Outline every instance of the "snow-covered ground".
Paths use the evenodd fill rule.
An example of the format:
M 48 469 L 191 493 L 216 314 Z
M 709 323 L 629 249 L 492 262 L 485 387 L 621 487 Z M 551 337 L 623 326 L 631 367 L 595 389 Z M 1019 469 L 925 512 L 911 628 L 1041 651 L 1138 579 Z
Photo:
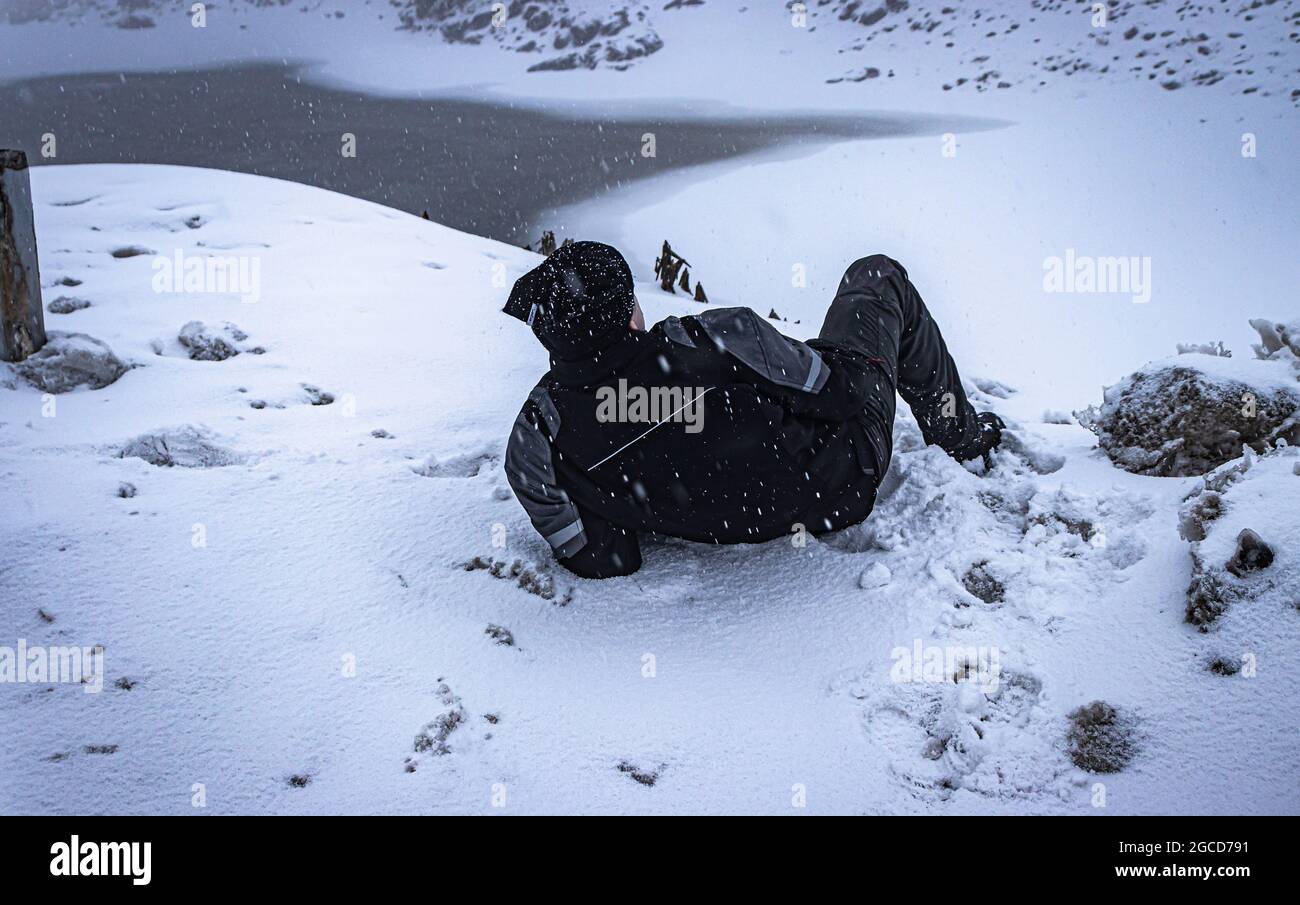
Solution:
M 0 621 L 31 646 L 103 644 L 103 691 L 51 682 L 0 685 L 4 740 L 0 809 L 9 812 L 193 812 L 198 794 L 209 812 L 802 812 L 1067 812 L 1294 812 L 1299 809 L 1294 716 L 1300 681 L 1295 453 L 1267 454 L 1224 491 L 1224 514 L 1198 546 L 1207 564 L 1227 557 L 1241 527 L 1259 531 L 1278 558 L 1205 634 L 1183 621 L 1193 545 L 1179 537 L 1179 508 L 1201 479 L 1140 477 L 1115 469 L 1077 424 L 1023 423 L 989 475 L 976 475 L 920 443 L 914 423 L 900 420 L 894 470 L 868 523 L 824 540 L 722 548 L 665 540 L 647 544 L 640 574 L 598 583 L 576 579 L 556 567 L 506 488 L 500 461 L 511 420 L 546 360 L 527 330 L 498 312 L 507 289 L 538 257 L 341 195 L 251 176 L 167 167 L 81 166 L 33 169 L 46 299 L 80 298 L 91 305 L 46 318 L 51 331 L 93 335 L 133 367 L 112 385 L 45 398 L 6 365 L 0 397 Z M 258 278 L 236 292 L 169 291 L 158 275 L 178 256 L 231 256 Z M 1071 762 L 1069 713 L 1097 699 L 1116 709 L 1099 734 L 1122 770 L 1086 773 Z M 176 337 L 195 319 L 225 336 L 236 357 L 195 361 Z M 639 285 L 648 318 L 693 311 L 697 304 Z M 1017 398 L 982 378 L 976 405 L 1010 412 Z
M 1019 422 L 991 475 L 977 475 L 925 448 L 902 407 L 893 471 L 867 524 L 817 542 L 722 548 L 656 540 L 640 574 L 594 584 L 559 570 L 507 491 L 499 462 L 511 421 L 546 360 L 528 332 L 498 312 L 510 285 L 537 256 L 353 199 L 252 176 L 164 167 L 42 166 L 32 169 L 46 301 L 71 313 L 45 315 L 49 330 L 92 335 L 134 367 L 112 385 L 47 398 L 10 368 L 0 366 L 0 645 L 104 645 L 105 684 L 97 695 L 70 684 L 2 684 L 0 812 L 192 812 L 196 783 L 215 812 L 777 812 L 925 812 L 1300 812 L 1297 458 L 1293 449 L 1240 460 L 1213 491 L 1198 477 L 1145 477 L 1118 470 L 1067 412 L 1101 400 L 1101 388 L 1185 342 L 1225 341 L 1236 357 L 1201 366 L 1246 374 L 1252 317 L 1295 320 L 1299 270 L 1296 3 L 1115 4 L 1109 31 L 1091 28 L 1087 4 L 1002 5 L 916 2 L 868 26 L 837 18 L 846 3 L 812 4 L 811 28 L 792 28 L 789 11 L 715 0 L 658 11 L 644 24 L 664 45 L 627 69 L 528 73 L 540 56 L 399 30 L 387 3 L 212 8 L 206 28 L 191 28 L 187 2 L 138 5 L 154 27 L 117 28 L 92 14 L 1 28 L 0 79 L 270 59 L 308 62 L 311 77 L 375 92 L 467 96 L 634 119 L 649 110 L 749 116 L 752 110 L 881 110 L 1000 119 L 1004 129 L 785 150 L 680 171 L 547 214 L 540 226 L 620 245 L 642 278 L 665 237 L 693 263 L 714 304 L 750 304 L 794 336 L 813 336 L 839 275 L 853 258 L 879 250 L 903 260 L 940 322 L 980 406 Z M 1184 620 L 1194 561 L 1219 576 L 1242 528 L 1257 531 L 1277 554 L 1204 633 Z M 155 260 L 232 256 L 257 275 L 255 295 L 155 290 Z M 1146 281 L 1106 294 L 1047 290 L 1044 267 L 1065 256 L 1134 258 Z M 646 283 L 638 291 L 650 320 L 699 308 Z M 1124 763 L 1115 774 L 1077 768 L 1081 735 Z M 1204 539 L 1184 540 L 1189 505 L 1218 493 Z M 220 362 L 188 357 L 202 335 L 243 351 Z M 995 683 L 947 680 L 996 661 Z M 140 454 L 215 467 L 152 466 Z

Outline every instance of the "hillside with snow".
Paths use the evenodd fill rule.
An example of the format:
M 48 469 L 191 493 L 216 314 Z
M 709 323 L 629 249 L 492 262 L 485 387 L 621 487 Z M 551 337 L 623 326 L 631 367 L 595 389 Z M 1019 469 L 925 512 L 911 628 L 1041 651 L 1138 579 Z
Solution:
M 1300 457 L 1276 435 L 1204 476 L 1139 474 L 1115 464 L 1061 402 L 1048 413 L 996 368 L 967 368 L 974 404 L 1006 415 L 1014 430 L 987 473 L 926 447 L 902 406 L 892 468 L 868 522 L 825 539 L 723 548 L 654 538 L 637 575 L 593 583 L 560 570 L 510 494 L 500 463 L 511 422 L 546 361 L 527 329 L 498 311 L 512 282 L 540 259 L 534 254 L 321 190 L 247 175 L 170 167 L 64 166 L 32 169 L 50 350 L 24 366 L 0 365 L 0 619 L 29 645 L 102 644 L 102 691 L 71 683 L 5 684 L 0 700 L 5 725 L 0 812 L 194 812 L 198 795 L 208 812 L 621 813 L 1252 813 L 1300 811 L 1293 713 L 1300 689 L 1300 518 L 1296 510 Z M 1260 393 L 1290 393 L 1298 372 L 1281 327 L 1259 352 L 1234 344 L 1227 359 L 1204 347 L 1173 359 L 1209 379 L 1228 375 Z M 698 304 L 641 283 L 637 290 L 649 320 L 697 311 Z M 1121 424 L 1121 394 L 1096 392 L 1097 416 Z M 909 267 L 922 292 L 943 281 L 935 266 Z M 1270 557 L 1240 553 L 1246 529 L 1268 544 Z M 817 329 L 805 319 L 778 326 L 803 338 Z M 721 279 L 716 303 L 744 303 Z M 208 261 L 235 262 L 216 285 Z M 1164 337 L 1162 358 L 1184 337 Z
M 1003 4 L 962 0 L 811 0 L 807 3 L 750 4 L 727 0 L 676 0 L 658 5 L 626 0 L 515 0 L 497 7 L 472 0 L 342 2 L 338 0 L 236 0 L 209 5 L 197 21 L 188 0 L 1 0 L 0 27 L 15 35 L 43 37 L 45 56 L 14 48 L 26 74 L 195 65 L 204 61 L 296 58 L 320 64 L 328 74 L 384 91 L 502 86 L 512 94 L 584 96 L 585 83 L 571 76 L 601 69 L 616 92 L 640 83 L 662 97 L 714 93 L 701 76 L 727 84 L 752 79 L 767 83 L 762 94 L 798 98 L 827 85 L 841 86 L 823 102 L 843 106 L 862 102 L 853 85 L 899 82 L 923 94 L 1034 91 L 1050 87 L 1107 85 L 1167 92 L 1217 86 L 1220 94 L 1277 98 L 1300 106 L 1300 4 L 1295 0 L 1207 2 L 1132 0 L 1107 4 L 1103 15 L 1087 0 L 1043 0 Z M 359 38 L 381 54 L 340 53 Z M 640 79 L 618 79 L 618 73 L 649 66 Z M 567 81 L 539 76 L 569 73 Z M 879 87 L 867 96 L 878 104 Z

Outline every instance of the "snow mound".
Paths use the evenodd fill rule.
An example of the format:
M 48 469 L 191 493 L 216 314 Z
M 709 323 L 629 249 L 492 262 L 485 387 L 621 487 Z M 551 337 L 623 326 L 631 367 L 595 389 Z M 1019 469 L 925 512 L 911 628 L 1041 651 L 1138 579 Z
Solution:
M 1243 444 L 1259 452 L 1281 438 L 1291 443 L 1300 442 L 1300 385 L 1281 362 L 1241 360 L 1194 353 L 1152 363 L 1104 391 L 1103 405 L 1077 414 L 1083 424 L 1097 433 L 1099 445 L 1114 463 L 1127 471 L 1156 476 L 1201 475 L 1239 455 Z
M 69 392 L 80 386 L 101 389 L 117 381 L 129 368 L 104 342 L 82 333 L 49 332 L 46 345 L 13 368 L 19 377 L 46 393 L 60 394 Z
M 249 335 L 229 321 L 218 326 L 210 327 L 195 319 L 182 327 L 177 336 L 180 343 L 188 352 L 188 358 L 197 361 L 222 361 L 240 354 L 241 350 L 239 344 L 247 340 Z
M 139 458 L 153 465 L 163 467 L 201 468 L 214 468 L 237 464 L 243 461 L 243 457 L 215 441 L 210 431 L 193 425 L 184 425 L 179 427 L 163 429 L 142 434 L 123 445 L 117 452 L 118 458 Z

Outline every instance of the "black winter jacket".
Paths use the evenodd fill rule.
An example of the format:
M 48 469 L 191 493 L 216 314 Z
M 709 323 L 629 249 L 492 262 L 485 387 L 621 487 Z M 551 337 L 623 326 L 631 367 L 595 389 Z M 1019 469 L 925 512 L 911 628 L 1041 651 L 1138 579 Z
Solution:
M 517 417 L 506 452 L 507 478 L 532 522 L 564 566 L 579 575 L 596 578 L 630 574 L 642 565 L 638 534 L 649 532 L 712 543 L 761 542 L 803 530 L 816 534 L 858 523 L 870 513 L 889 441 L 880 404 L 882 373 L 878 361 L 821 340 L 805 343 L 788 338 L 749 308 L 730 308 L 664 320 L 643 334 L 629 330 L 592 355 L 573 362 L 555 358 Z

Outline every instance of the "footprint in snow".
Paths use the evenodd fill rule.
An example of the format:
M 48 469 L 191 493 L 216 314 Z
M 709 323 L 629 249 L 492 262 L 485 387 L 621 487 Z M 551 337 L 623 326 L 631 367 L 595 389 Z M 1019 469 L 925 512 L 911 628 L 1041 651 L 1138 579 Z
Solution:
M 316 406 L 331 405 L 335 400 L 335 396 L 331 393 L 323 391 L 319 387 L 305 383 L 301 385 L 307 396 L 307 399 L 311 405 Z
M 117 458 L 139 458 L 152 465 L 163 467 L 212 468 L 238 464 L 244 461 L 244 457 L 216 441 L 213 435 L 205 429 L 190 424 L 144 433 L 122 445 L 116 452 Z
M 1137 722 L 1134 714 L 1099 700 L 1075 709 L 1068 714 L 1069 726 L 1066 736 L 1067 749 L 1071 760 L 1080 769 L 1092 773 L 1118 773 L 1130 764 L 1138 751 Z
M 1005 601 L 1006 591 L 1005 585 L 990 572 L 988 560 L 984 560 L 972 566 L 962 578 L 962 584 L 966 591 L 986 604 L 997 604 Z
M 460 697 L 454 694 L 446 682 L 440 678 L 435 694 L 443 709 L 434 718 L 423 725 L 414 737 L 411 754 L 406 756 L 403 762 L 403 770 L 407 773 L 414 773 L 431 759 L 445 757 L 453 752 L 453 743 L 460 744 L 458 740 L 473 743 L 472 736 L 462 731 L 475 720 L 464 706 Z M 494 712 L 485 714 L 483 718 L 489 725 L 496 726 L 500 721 L 500 714 Z M 486 740 L 491 739 L 492 733 L 488 732 L 482 737 Z
M 1025 469 L 1040 475 L 1052 474 L 1064 467 L 1066 460 L 1065 456 L 1050 450 L 1040 441 L 1024 433 L 1009 429 L 1004 431 L 1001 445 L 993 454 L 994 463 L 1011 462 L 1013 470 L 1021 471 Z M 1023 463 L 1023 468 L 1015 468 L 1016 463 Z
M 851 694 L 866 701 L 862 720 L 868 738 L 891 758 L 887 766 L 895 779 L 918 799 L 935 802 L 947 801 L 957 790 L 995 799 L 1068 798 L 1072 793 L 1067 779 L 1071 765 L 1062 752 L 1062 727 L 1044 705 L 1042 682 L 1030 673 L 1006 670 L 990 655 L 980 656 L 976 648 L 966 652 L 944 650 L 943 664 L 897 660 L 891 683 L 882 685 L 878 676 L 863 676 Z
M 660 764 L 654 767 L 646 767 L 627 760 L 622 760 L 616 766 L 617 770 L 642 786 L 651 787 L 655 786 L 667 768 L 667 764 Z
M 534 564 L 527 564 L 518 558 L 508 564 L 503 560 L 476 556 L 461 566 L 466 572 L 485 571 L 494 578 L 515 582 L 519 587 L 530 593 L 561 607 L 566 606 L 571 602 L 573 595 L 573 587 L 566 584 L 557 584 L 554 576 L 545 569 Z
M 1211 658 L 1206 665 L 1206 669 L 1214 675 L 1228 677 L 1238 675 L 1241 671 L 1244 659 L 1236 657 L 1219 655 Z
M 51 301 L 47 306 L 47 311 L 53 314 L 68 314 L 91 307 L 91 302 L 82 298 L 70 296 L 60 296 Z
M 412 469 L 415 473 L 425 477 L 444 478 L 472 478 L 494 468 L 499 460 L 499 456 L 493 453 L 480 452 L 458 454 L 440 461 L 431 456 L 422 464 Z
M 73 207 L 83 205 L 97 199 L 99 196 L 90 196 L 88 197 L 74 200 L 50 202 L 50 206 L 55 207 Z
M 312 406 L 325 406 L 333 404 L 335 400 L 334 394 L 323 390 L 315 385 L 307 384 L 301 384 L 303 393 L 289 401 L 298 402 L 305 402 Z M 256 410 L 275 409 L 283 410 L 288 407 L 284 401 L 269 401 L 263 398 L 254 398 L 249 401 L 249 407 Z M 240 393 L 247 393 L 247 388 L 241 388 Z
M 496 644 L 500 646 L 515 647 L 516 643 L 513 633 L 506 627 L 495 624 L 490 624 L 484 629 L 484 634 Z

